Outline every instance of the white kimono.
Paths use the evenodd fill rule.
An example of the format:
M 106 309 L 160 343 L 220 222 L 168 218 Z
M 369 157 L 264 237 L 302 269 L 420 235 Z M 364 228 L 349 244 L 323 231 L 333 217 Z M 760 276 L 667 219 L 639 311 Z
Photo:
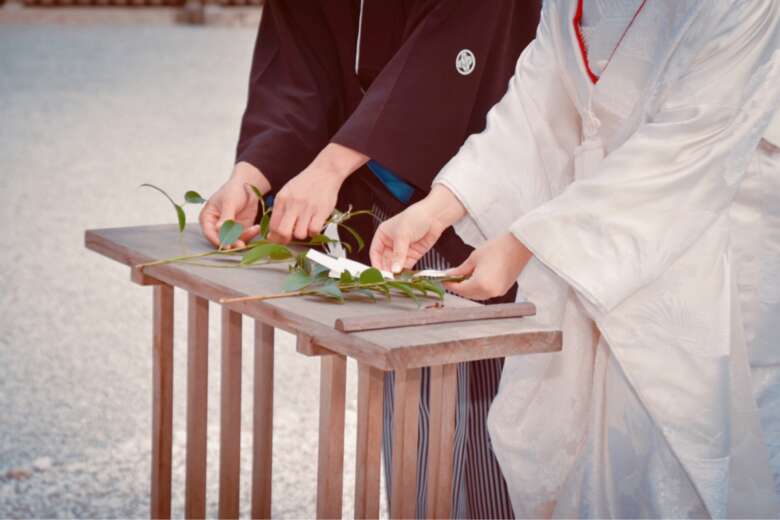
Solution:
M 470 214 L 455 226 L 463 238 L 474 246 L 511 230 L 535 255 L 518 280 L 522 294 L 537 304 L 541 318 L 562 327 L 564 345 L 561 353 L 508 358 L 488 422 L 493 445 L 506 477 L 516 514 L 522 517 L 777 517 L 780 464 L 780 157 L 777 113 L 780 106 L 780 0 L 648 0 L 596 85 L 589 78 L 574 26 L 578 0 L 547 0 L 536 39 L 522 55 L 506 96 L 490 112 L 486 129 L 468 140 L 435 180 L 456 194 Z

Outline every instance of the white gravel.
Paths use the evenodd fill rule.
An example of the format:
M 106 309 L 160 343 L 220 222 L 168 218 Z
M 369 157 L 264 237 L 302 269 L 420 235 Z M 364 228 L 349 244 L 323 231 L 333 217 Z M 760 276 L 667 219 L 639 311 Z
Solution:
M 153 182 L 179 195 L 191 188 L 208 195 L 229 173 L 243 105 L 254 34 L 252 29 L 192 27 L 2 25 L 0 29 L 0 395 L 0 517 L 141 517 L 148 516 L 150 460 L 151 290 L 130 284 L 128 269 L 83 249 L 83 230 L 90 228 L 172 222 L 173 211 L 157 193 L 136 189 L 143 182 Z M 317 411 L 319 362 L 295 354 L 292 336 L 277 334 L 277 369 L 274 494 L 274 517 L 312 517 L 315 508 Z M 183 497 L 186 297 L 177 291 L 176 310 L 173 513 L 183 517 Z M 208 512 L 216 516 L 219 415 L 219 309 L 212 305 L 210 366 Z M 251 323 L 245 319 L 242 463 L 242 515 L 248 515 L 251 447 Z M 349 367 L 344 515 L 351 516 L 354 465 L 355 365 Z

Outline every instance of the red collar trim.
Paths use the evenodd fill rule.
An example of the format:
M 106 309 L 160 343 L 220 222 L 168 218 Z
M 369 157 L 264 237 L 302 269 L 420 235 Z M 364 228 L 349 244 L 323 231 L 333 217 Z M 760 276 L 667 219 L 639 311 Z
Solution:
M 576 36 L 584 66 L 589 77 L 594 85 L 598 82 L 599 78 L 591 69 L 588 57 L 587 49 L 581 28 L 581 24 L 583 13 L 583 0 L 579 0 L 576 12 L 572 22 Z

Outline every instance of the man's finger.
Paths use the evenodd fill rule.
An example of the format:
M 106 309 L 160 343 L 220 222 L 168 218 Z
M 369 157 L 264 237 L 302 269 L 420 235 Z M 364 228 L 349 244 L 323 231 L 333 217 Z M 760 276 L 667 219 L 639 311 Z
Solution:
M 245 243 L 248 242 L 258 235 L 260 231 L 260 225 L 253 225 L 244 230 L 243 233 L 240 235 L 239 240 Z
M 277 229 L 285 212 L 286 206 L 283 199 L 277 197 L 274 202 L 273 210 L 271 213 L 271 217 L 269 223 L 269 230 L 272 231 Z
M 309 236 L 313 236 L 323 232 L 323 229 L 326 221 L 331 212 L 326 213 L 322 211 L 317 211 L 311 219 L 309 223 Z
M 269 234 L 269 238 L 273 241 L 281 243 L 288 243 L 291 239 L 293 230 L 298 216 L 296 211 L 292 208 L 286 208 L 276 229 L 271 228 L 272 232 Z
M 312 212 L 307 208 L 301 213 L 299 215 L 294 228 L 293 235 L 296 239 L 301 240 L 306 240 L 309 235 L 309 226 L 312 216 Z
M 213 202 L 207 202 L 200 214 L 199 219 L 204 236 L 215 246 L 220 246 L 218 225 L 220 218 L 220 210 Z

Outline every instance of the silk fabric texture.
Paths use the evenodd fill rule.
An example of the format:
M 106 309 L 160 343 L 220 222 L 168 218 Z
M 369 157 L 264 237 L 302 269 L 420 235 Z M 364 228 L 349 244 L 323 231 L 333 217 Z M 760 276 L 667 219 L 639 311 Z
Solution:
M 780 155 L 771 135 L 780 101 L 779 0 L 649 0 L 596 85 L 590 80 L 572 22 L 579 6 L 576 0 L 546 1 L 536 40 L 523 52 L 505 97 L 489 112 L 486 130 L 470 138 L 434 181 L 451 189 L 469 211 L 455 228 L 466 242 L 476 246 L 511 230 L 535 255 L 517 281 L 523 295 L 537 304 L 540 318 L 563 329 L 563 349 L 560 353 L 508 358 L 488 422 L 492 442 L 508 483 L 516 516 L 525 517 L 777 517 L 780 459 Z

